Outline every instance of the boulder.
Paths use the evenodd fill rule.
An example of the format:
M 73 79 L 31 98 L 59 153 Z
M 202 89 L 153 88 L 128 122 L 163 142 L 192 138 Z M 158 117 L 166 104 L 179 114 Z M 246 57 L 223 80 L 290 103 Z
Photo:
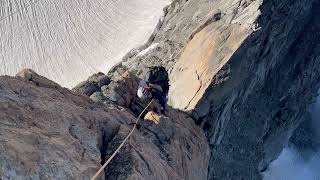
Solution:
M 112 104 L 112 102 L 109 98 L 104 96 L 102 92 L 98 91 L 96 92 L 94 92 L 90 97 L 93 101 L 98 102 L 100 102 L 106 104 Z
M 83 82 L 82 82 L 72 89 L 73 92 L 74 90 L 74 92 L 88 96 L 90 96 L 95 92 L 100 91 L 100 88 L 96 82 L 89 81 L 85 81 Z
M 102 87 L 102 91 L 103 95 L 107 97 L 118 104 L 118 105 L 126 107 L 130 107 L 130 106 L 132 102 L 136 97 L 136 93 L 138 86 L 138 80 L 137 78 L 133 78 L 131 74 L 127 71 L 126 71 L 118 77 L 112 80 L 112 81 L 108 86 L 104 86 Z
M 37 85 L 38 86 L 50 88 L 56 88 L 60 87 L 60 85 L 44 77 L 37 74 L 37 73 L 30 69 L 24 69 L 20 71 L 16 74 L 16 78 L 17 77 L 21 78 L 27 81 L 29 81 Z
M 100 72 L 98 73 L 96 73 L 89 77 L 87 80 L 80 83 L 75 87 L 72 89 L 74 92 L 88 96 L 90 96 L 95 93 L 93 92 L 97 92 L 101 91 L 101 87 L 108 85 L 111 81 L 110 77 L 109 77 L 104 74 Z
M 98 83 L 96 84 L 100 87 L 101 87 L 109 84 L 111 81 L 110 77 L 106 76 L 104 73 L 100 72 L 98 73 L 96 73 L 91 76 L 87 79 L 87 81 L 92 82 Z
M 161 120 L 161 116 L 158 114 L 152 111 L 150 111 L 144 116 L 144 120 L 151 121 L 157 124 L 159 124 L 160 120 Z

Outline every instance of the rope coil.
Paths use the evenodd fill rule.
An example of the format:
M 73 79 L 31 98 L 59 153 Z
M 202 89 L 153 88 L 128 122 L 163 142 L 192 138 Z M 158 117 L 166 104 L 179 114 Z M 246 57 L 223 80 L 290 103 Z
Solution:
M 134 125 L 131 131 L 130 132 L 122 142 L 116 150 L 109 158 L 105 163 L 97 172 L 90 180 L 94 180 L 99 177 L 99 175 L 111 161 L 120 150 L 132 134 L 136 128 L 138 122 L 142 115 L 151 104 L 152 103 L 154 99 L 152 99 L 140 114 L 136 120 Z

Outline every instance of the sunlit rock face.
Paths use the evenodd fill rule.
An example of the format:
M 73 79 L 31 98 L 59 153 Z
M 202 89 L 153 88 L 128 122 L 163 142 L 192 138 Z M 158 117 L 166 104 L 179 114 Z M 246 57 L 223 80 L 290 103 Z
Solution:
M 99 71 L 105 72 L 118 61 L 120 61 L 122 56 L 131 49 L 144 43 L 152 33 L 159 20 L 163 13 L 162 9 L 171 2 L 168 0 L 85 0 L 2 0 L 0 4 L 0 75 L 6 74 L 13 75 L 23 68 L 30 68 L 66 87 L 71 87 L 83 80 L 93 73 Z
M 233 55 L 240 47 L 245 40 L 253 31 L 252 30 L 255 25 L 254 23 L 261 12 L 259 9 L 263 1 L 257 0 L 259 1 L 250 2 L 240 1 L 238 2 L 239 6 L 232 6 L 233 1 L 228 2 L 222 1 L 218 3 L 216 9 L 212 9 L 206 17 L 205 21 L 198 25 L 192 32 L 189 37 L 189 41 L 183 50 L 180 57 L 174 66 L 171 75 L 171 86 L 169 94 L 169 104 L 176 108 L 189 111 L 189 110 L 193 110 L 199 101 L 203 96 L 207 88 L 212 84 L 213 78 L 227 64 Z M 186 87 L 190 90 L 185 91 Z

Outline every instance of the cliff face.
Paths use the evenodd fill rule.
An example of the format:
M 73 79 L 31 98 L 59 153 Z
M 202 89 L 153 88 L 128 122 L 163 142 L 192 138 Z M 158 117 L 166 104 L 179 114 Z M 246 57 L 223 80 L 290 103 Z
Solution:
M 261 179 L 260 173 L 266 169 L 269 162 L 278 156 L 284 144 L 286 144 L 296 128 L 305 117 L 310 104 L 314 99 L 319 88 L 320 45 L 319 2 L 314 0 L 292 1 L 285 0 L 275 1 L 242 0 L 228 1 L 203 1 L 190 0 L 188 1 L 175 1 L 166 9 L 167 14 L 161 27 L 150 47 L 134 56 L 125 59 L 124 65 L 136 70 L 137 74 L 141 73 L 140 68 L 154 64 L 163 64 L 170 70 L 170 88 L 169 99 L 172 106 L 188 112 L 193 116 L 196 122 L 206 133 L 211 149 L 211 155 L 208 179 Z
M 168 108 L 167 118 L 161 118 L 159 125 L 146 121 L 141 122 L 142 128 L 135 132 L 119 155 L 114 159 L 104 174 L 106 178 L 117 179 L 261 179 L 261 172 L 265 171 L 269 163 L 274 160 L 291 137 L 292 141 L 301 142 L 298 138 L 308 126 L 301 126 L 302 129 L 296 129 L 302 121 L 308 119 L 308 109 L 320 86 L 320 3 L 316 0 L 281 0 L 277 1 L 249 0 L 212 1 L 202 0 L 176 0 L 164 10 L 166 15 L 147 44 L 128 53 L 122 64 L 114 67 L 108 76 L 98 73 L 76 87 L 72 91 L 90 96 L 95 103 L 87 97 L 75 94 L 46 79 L 29 72 L 18 73 L 22 78 L 0 77 L 0 115 L 2 126 L 0 126 L 0 161 L 0 175 L 6 179 L 25 176 L 36 179 L 55 177 L 65 179 L 89 176 L 97 169 L 97 164 L 110 155 L 132 127 L 131 124 L 148 102 L 138 100 L 135 95 L 139 78 L 126 71 L 127 68 L 139 76 L 147 66 L 164 65 L 169 71 L 171 85 L 169 95 L 170 105 L 183 111 Z M 149 110 L 157 109 L 156 102 Z
M 232 177 L 246 177 L 259 178 L 259 171 L 263 171 L 271 160 L 277 157 L 283 146 L 287 142 L 293 131 L 299 124 L 301 119 L 305 114 L 319 87 L 319 27 L 318 10 L 319 6 L 318 2 L 303 1 L 295 2 L 280 1 L 276 2 L 265 2 L 262 6 L 261 15 L 257 22 L 261 29 L 250 35 L 234 53 L 227 64 L 214 76 L 211 84 L 197 104 L 192 114 L 206 130 L 212 147 L 210 176 L 219 178 L 228 175 Z M 226 151 L 230 152 L 230 157 L 220 156 Z
M 21 72 L 17 78 L 0 75 L 0 179 L 88 179 L 98 170 L 101 161 L 109 157 L 122 141 L 132 128 L 136 115 L 128 109 L 110 102 L 105 104 L 92 102 L 89 97 L 74 93 L 43 77 L 39 76 L 30 70 L 26 70 Z M 162 119 L 157 125 L 152 122 L 142 121 L 139 130 L 136 130 L 120 152 L 107 168 L 102 178 L 113 179 L 193 179 L 201 178 L 206 180 L 209 155 L 208 145 L 204 134 L 200 128 L 196 127 L 192 119 L 182 112 L 170 109 L 168 113 L 169 118 Z

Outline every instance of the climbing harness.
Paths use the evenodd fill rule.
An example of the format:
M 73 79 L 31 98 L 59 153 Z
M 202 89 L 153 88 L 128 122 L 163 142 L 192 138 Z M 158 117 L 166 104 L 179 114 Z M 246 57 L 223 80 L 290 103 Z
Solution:
M 155 99 L 152 99 L 145 108 L 140 114 L 136 120 L 134 125 L 132 129 L 125 139 L 123 141 L 116 150 L 109 158 L 105 163 L 90 180 L 95 180 L 104 169 L 111 161 L 120 150 L 132 134 L 135 129 L 136 129 L 137 123 L 138 123 L 140 118 L 142 115 L 151 104 L 154 100 Z

